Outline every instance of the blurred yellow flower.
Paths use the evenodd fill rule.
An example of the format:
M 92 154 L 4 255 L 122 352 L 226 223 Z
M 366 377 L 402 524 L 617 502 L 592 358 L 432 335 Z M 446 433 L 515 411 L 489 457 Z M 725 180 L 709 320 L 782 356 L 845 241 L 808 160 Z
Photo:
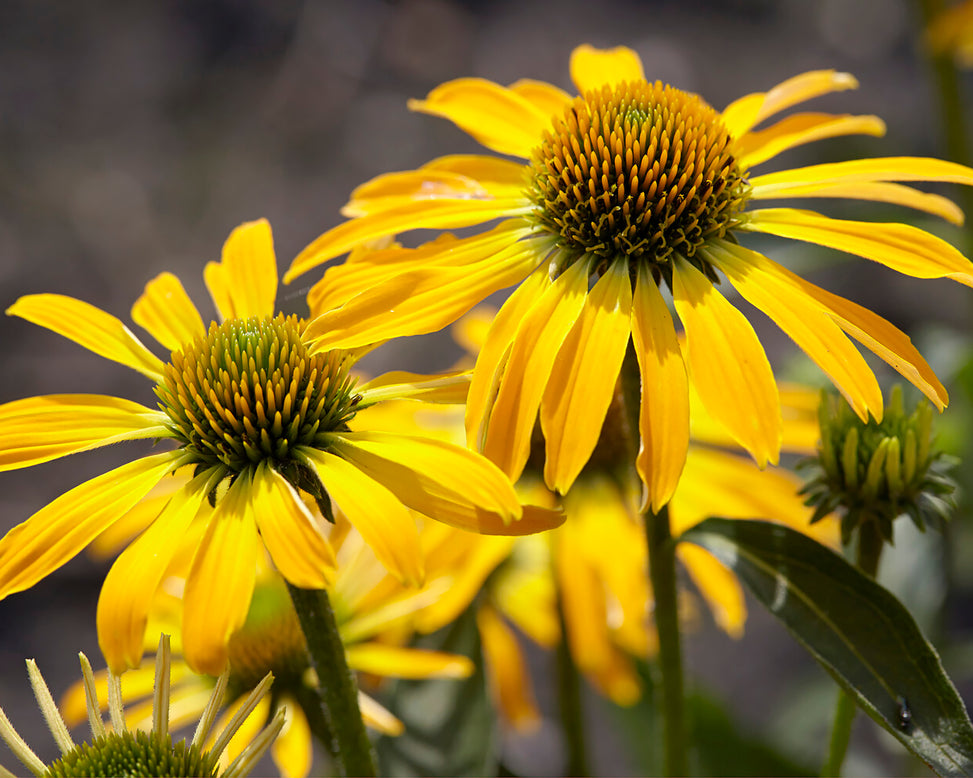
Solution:
M 926 32 L 926 39 L 930 49 L 937 54 L 946 54 L 952 56 L 961 67 L 973 67 L 973 0 L 964 0 L 945 9 L 932 19 Z

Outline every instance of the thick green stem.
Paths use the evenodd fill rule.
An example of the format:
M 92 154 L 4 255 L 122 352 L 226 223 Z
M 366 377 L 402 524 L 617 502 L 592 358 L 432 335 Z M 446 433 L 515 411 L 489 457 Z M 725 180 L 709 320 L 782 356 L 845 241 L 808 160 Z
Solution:
M 572 655 L 568 637 L 563 609 L 563 604 L 559 602 L 559 613 L 561 625 L 562 637 L 557 653 L 558 693 L 558 704 L 563 736 L 565 741 L 566 761 L 564 769 L 564 775 L 583 777 L 590 775 L 588 764 L 581 692 L 580 676 Z
M 288 589 L 307 642 L 313 666 L 318 678 L 318 695 L 323 717 L 309 716 L 309 721 L 315 729 L 314 733 L 334 759 L 339 776 L 375 776 L 377 771 L 373 749 L 367 735 L 359 708 L 357 684 L 347 665 L 343 645 L 326 590 L 306 590 L 288 584 Z
M 843 690 L 839 690 L 835 711 L 827 758 L 821 770 L 821 776 L 830 777 L 839 776 L 850 740 L 853 723 L 856 712 L 856 704 L 853 698 Z M 859 527 L 857 558 L 856 562 L 859 569 L 870 577 L 875 578 L 877 573 L 884 542 L 877 525 L 877 521 L 866 521 Z

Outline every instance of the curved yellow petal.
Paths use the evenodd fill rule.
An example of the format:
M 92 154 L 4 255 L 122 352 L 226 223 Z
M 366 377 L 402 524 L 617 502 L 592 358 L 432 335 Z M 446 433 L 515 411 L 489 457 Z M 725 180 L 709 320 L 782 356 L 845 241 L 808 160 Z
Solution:
M 870 412 L 877 420 L 883 416 L 883 401 L 881 389 L 871 369 L 856 348 L 820 304 L 798 287 L 788 283 L 785 276 L 772 270 L 774 263 L 763 255 L 736 245 L 715 243 L 703 251 L 704 255 L 723 271 L 742 297 L 769 316 L 829 377 L 861 419 L 867 423 Z
M 275 304 L 278 279 L 277 265 L 270 224 L 264 218 L 256 221 L 244 223 L 233 230 L 223 246 L 221 261 L 208 263 L 204 271 L 204 278 L 213 299 L 223 319 L 272 316 L 276 311 Z
M 927 232 L 906 224 L 861 222 L 833 219 L 814 212 L 787 208 L 751 211 L 743 229 L 809 242 L 854 254 L 875 261 L 901 273 L 920 278 L 950 278 L 968 286 L 973 286 L 973 263 L 949 243 Z
M 857 88 L 858 81 L 850 74 L 829 70 L 807 72 L 786 80 L 765 93 L 754 93 L 740 98 L 729 105 L 722 113 L 723 122 L 733 137 L 741 137 L 755 126 L 772 115 L 807 100 L 832 92 Z
M 570 531 L 569 524 L 567 530 L 557 533 L 554 551 L 560 603 L 562 609 L 567 641 L 574 661 L 583 673 L 596 672 L 608 662 L 612 649 L 608 628 L 606 603 L 604 590 L 587 559 L 578 534 Z
M 415 521 L 393 489 L 380 478 L 374 477 L 368 470 L 346 455 L 346 450 L 342 448 L 339 456 L 318 450 L 302 449 L 314 466 L 327 492 L 372 549 L 381 563 L 400 580 L 408 585 L 419 586 L 425 578 L 424 563 Z
M 570 57 L 570 71 L 572 80 L 581 95 L 591 90 L 625 81 L 644 81 L 645 77 L 640 57 L 631 49 L 621 46 L 606 50 L 596 48 L 588 44 L 583 44 L 573 50 Z
M 750 179 L 751 185 L 766 197 L 779 187 L 805 186 L 815 184 L 838 184 L 872 182 L 926 181 L 973 185 L 973 168 L 944 160 L 920 157 L 885 157 L 870 159 L 856 159 L 792 169 L 756 176 Z
M 362 718 L 366 725 L 382 734 L 394 737 L 401 735 L 404 731 L 404 726 L 401 721 L 373 699 L 359 691 L 358 700 Z
M 345 647 L 348 664 L 351 669 L 384 677 L 413 679 L 436 678 L 449 678 L 460 679 L 469 677 L 474 671 L 474 664 L 468 657 L 456 654 L 389 645 L 376 642 L 365 642 Z
M 548 487 L 562 494 L 566 493 L 590 457 L 598 441 L 608 408 L 611 403 L 631 332 L 632 292 L 627 258 L 612 263 L 588 294 L 578 320 L 564 341 L 550 374 L 540 408 L 540 418 L 546 445 L 544 476 Z
M 542 141 L 542 133 L 549 128 L 551 116 L 542 109 L 515 91 L 481 78 L 460 78 L 445 83 L 432 90 L 424 100 L 410 100 L 407 105 L 411 110 L 447 118 L 483 145 L 498 153 L 528 158 L 533 148 Z
M 51 330 L 110 360 L 118 362 L 139 372 L 158 383 L 163 379 L 163 363 L 118 319 L 94 306 L 71 297 L 55 294 L 36 294 L 21 297 L 5 311 L 9 315 L 14 315 Z
M 837 115 L 818 113 L 802 113 L 786 117 L 765 130 L 748 133 L 741 138 L 737 145 L 737 161 L 743 169 L 749 169 L 782 153 L 797 146 L 823 139 L 855 134 L 881 136 L 885 134 L 885 124 L 879 117 L 871 115 Z
M 0 405 L 0 471 L 12 470 L 41 463 L 74 453 L 128 440 L 165 437 L 169 435 L 165 415 L 134 402 L 109 396 L 81 395 L 49 395 L 22 399 Z
M 131 311 L 132 320 L 146 330 L 161 344 L 170 351 L 180 349 L 187 344 L 192 343 L 195 338 L 205 335 L 205 327 L 197 309 L 192 302 L 178 278 L 170 273 L 164 272 L 147 283 L 142 294 L 135 303 Z
M 730 636 L 737 639 L 742 638 L 747 612 L 742 587 L 734 575 L 706 550 L 689 543 L 679 543 L 676 549 L 676 554 L 686 569 L 693 582 L 709 606 L 716 624 Z
M 280 574 L 294 586 L 306 589 L 320 589 L 332 584 L 337 564 L 333 550 L 310 512 L 293 487 L 264 460 L 255 470 L 250 495 L 255 520 L 264 544 Z
M 519 477 L 529 457 L 531 437 L 542 398 L 560 348 L 581 312 L 588 290 L 589 261 L 581 259 L 568 268 L 545 291 L 522 319 L 514 337 L 496 398 L 493 402 L 482 448 L 483 453 L 494 462 L 514 481 Z
M 636 462 L 637 470 L 646 490 L 644 502 L 656 513 L 668 502 L 677 486 L 683 467 L 689 442 L 689 392 L 687 372 L 670 313 L 661 293 L 647 268 L 642 265 L 637 280 L 632 316 L 632 335 L 641 375 L 641 398 L 639 418 L 640 449 Z
M 305 778 L 309 775 L 313 761 L 313 742 L 308 721 L 301 707 L 286 696 L 281 702 L 286 711 L 284 728 L 271 746 L 271 754 L 274 762 L 283 778 Z
M 357 387 L 357 393 L 361 395 L 363 405 L 393 400 L 413 399 L 433 403 L 460 404 L 466 400 L 470 382 L 470 371 L 465 370 L 431 376 L 399 371 L 389 372 Z
M 515 729 L 522 732 L 532 731 L 540 726 L 541 717 L 537 707 L 525 661 L 516 637 L 494 610 L 488 606 L 482 606 L 477 611 L 476 618 L 491 683 L 500 711 Z
M 243 472 L 233 483 L 214 509 L 193 560 L 185 586 L 182 628 L 183 650 L 187 664 L 197 672 L 218 676 L 224 671 L 228 659 L 227 641 L 245 622 L 254 587 L 260 542 L 251 504 L 251 484 L 249 475 Z
M 529 101 L 541 112 L 550 117 L 561 116 L 573 100 L 572 96 L 560 88 L 545 82 L 529 79 L 521 79 L 508 86 L 511 91 Z
M 724 425 L 737 442 L 748 450 L 761 467 L 778 461 L 782 434 L 781 412 L 775 380 L 764 350 L 747 318 L 731 305 L 699 270 L 680 258 L 673 263 L 674 299 L 677 312 L 686 330 L 686 357 L 691 379 L 707 411 Z
M 178 547 L 178 543 L 199 510 L 205 498 L 205 477 L 201 476 L 172 496 L 168 503 L 152 524 L 116 560 L 105 579 L 98 602 L 97 621 L 99 644 L 108 665 L 114 673 L 119 674 L 130 668 L 138 668 L 142 658 L 148 611 L 156 591 Z
M 505 196 L 512 196 L 513 191 L 522 191 L 528 183 L 529 168 L 521 163 L 489 155 L 467 154 L 456 154 L 438 157 L 423 165 L 422 169 L 437 171 L 447 171 L 473 179 L 495 196 L 505 192 Z M 511 87 L 517 91 L 515 85 Z

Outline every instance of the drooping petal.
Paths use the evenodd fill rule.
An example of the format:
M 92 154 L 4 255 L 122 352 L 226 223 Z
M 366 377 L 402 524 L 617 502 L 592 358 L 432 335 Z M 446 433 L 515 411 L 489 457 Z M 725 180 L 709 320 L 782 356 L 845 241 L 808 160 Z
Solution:
M 313 745 L 311 733 L 307 718 L 302 708 L 293 699 L 285 698 L 282 703 L 286 711 L 284 728 L 271 747 L 271 752 L 273 760 L 283 778 L 305 778 L 310 772 L 313 761 Z
M 543 395 L 560 348 L 581 312 L 588 290 L 589 262 L 583 259 L 576 262 L 561 274 L 544 292 L 523 318 L 514 337 L 496 398 L 493 403 L 482 449 L 483 453 L 514 480 L 520 476 L 529 456 L 531 437 Z
M 95 537 L 127 511 L 173 468 L 177 452 L 167 452 L 135 460 L 84 483 L 55 499 L 24 522 L 11 529 L 0 541 L 0 600 L 12 593 L 27 589 L 74 557 Z
M 255 520 L 264 544 L 280 574 L 293 585 L 305 589 L 322 589 L 332 583 L 337 564 L 333 550 L 310 512 L 293 487 L 264 460 L 255 470 L 250 495 Z
M 747 612 L 741 585 L 734 575 L 706 550 L 689 543 L 679 543 L 676 549 L 676 554 L 686 569 L 693 582 L 709 606 L 716 624 L 733 638 L 742 638 Z
M 340 456 L 312 449 L 302 449 L 314 466 L 327 492 L 372 549 L 383 566 L 407 585 L 420 586 L 425 577 L 424 564 L 415 521 L 398 496 L 379 478 L 375 478 L 355 461 L 347 461 L 342 450 Z
M 636 463 L 639 475 L 645 487 L 645 501 L 656 513 L 669 501 L 678 483 L 683 467 L 689 442 L 689 393 L 687 373 L 671 316 L 664 299 L 646 267 L 641 265 L 637 281 L 632 316 L 632 335 L 641 375 L 641 399 L 639 419 L 640 448 Z
M 573 50 L 570 59 L 570 71 L 572 80 L 581 95 L 591 90 L 625 81 L 644 81 L 645 77 L 640 57 L 631 49 L 621 46 L 606 50 L 598 49 L 584 43 Z
M 464 370 L 432 376 L 398 371 L 386 373 L 364 384 L 357 387 L 357 393 L 362 395 L 362 404 L 369 404 L 392 400 L 412 399 L 429 402 L 457 404 L 465 402 L 470 384 L 470 371 Z
M 170 273 L 164 272 L 147 283 L 142 294 L 135 303 L 131 311 L 132 320 L 144 328 L 161 344 L 170 351 L 179 349 L 205 333 L 205 328 L 199 313 L 178 278 Z
M 168 503 L 152 524 L 116 560 L 105 579 L 98 602 L 97 617 L 99 644 L 109 667 L 116 674 L 138 667 L 143 654 L 147 617 L 152 599 L 178 548 L 180 541 L 205 500 L 205 477 L 201 476 L 171 497 Z
M 786 282 L 786 277 L 770 268 L 774 263 L 763 255 L 736 245 L 715 243 L 703 253 L 715 265 L 724 271 L 731 283 L 746 300 L 769 316 L 826 373 L 862 420 L 867 423 L 870 412 L 876 419 L 882 419 L 883 403 L 881 388 L 871 369 L 856 348 L 820 304 L 797 287 Z
M 345 647 L 345 652 L 349 667 L 355 670 L 385 677 L 415 679 L 434 678 L 452 678 L 459 679 L 469 677 L 475 668 L 469 657 L 450 653 L 389 645 L 377 642 L 365 642 Z
M 532 731 L 540 725 L 541 717 L 536 704 L 525 660 L 515 635 L 494 610 L 487 605 L 477 609 L 476 618 L 486 663 L 499 709 L 514 728 L 521 732 Z
M 445 83 L 432 90 L 424 100 L 409 100 L 408 107 L 412 110 L 443 117 L 451 121 L 486 147 L 499 153 L 526 158 L 542 138 L 542 134 L 550 125 L 551 116 L 521 94 L 490 81 L 478 78 L 460 78 Z
M 156 382 L 162 381 L 163 365 L 120 320 L 94 306 L 71 297 L 55 294 L 36 294 L 21 297 L 5 311 L 9 315 L 14 315 L 51 330 L 110 360 L 118 362 L 139 372 Z
M 741 137 L 759 123 L 773 115 L 792 106 L 813 98 L 833 92 L 857 88 L 858 81 L 850 74 L 829 70 L 807 72 L 786 80 L 765 93 L 754 93 L 740 98 L 729 105 L 722 113 L 723 122 L 733 137 Z
M 275 307 L 278 273 L 270 224 L 264 219 L 242 224 L 234 229 L 224 244 L 220 263 L 208 263 L 204 272 L 206 284 L 223 319 L 272 316 L 275 312 Z
M 731 305 L 702 273 L 682 258 L 673 263 L 674 300 L 678 315 L 686 329 L 686 357 L 691 379 L 707 411 L 724 425 L 737 442 L 748 450 L 761 467 L 778 462 L 781 440 L 781 415 L 777 390 L 772 370 L 760 342 L 746 317 Z
M 108 395 L 51 395 L 27 398 L 0 405 L 0 471 L 12 470 L 48 461 L 74 453 L 126 440 L 167 437 L 166 415 L 133 402 Z
M 573 98 L 566 92 L 558 87 L 545 82 L 529 79 L 521 79 L 508 86 L 510 90 L 534 104 L 538 110 L 550 117 L 561 116 L 570 104 Z
M 245 471 L 233 483 L 214 509 L 195 555 L 185 586 L 182 628 L 184 658 L 194 671 L 215 676 L 222 674 L 227 662 L 227 641 L 245 622 L 254 587 L 260 542 L 251 504 L 251 479 Z
M 968 286 L 973 286 L 973 263 L 949 243 L 927 232 L 906 224 L 862 222 L 833 219 L 814 212 L 786 208 L 750 211 L 750 219 L 740 228 L 809 242 L 847 252 L 875 261 L 904 274 L 920 278 L 950 278 Z
M 885 134 L 885 124 L 878 116 L 866 115 L 857 116 L 814 113 L 802 113 L 787 117 L 764 130 L 749 133 L 741 138 L 738 145 L 738 162 L 743 169 L 748 169 L 770 159 L 787 150 L 800 145 L 827 138 L 858 134 L 881 136 Z
M 540 418 L 546 444 L 545 481 L 550 488 L 564 495 L 590 457 L 598 441 L 607 411 L 612 399 L 631 331 L 632 292 L 627 260 L 616 260 L 588 293 L 579 318 L 565 340 L 550 375 L 540 408 Z

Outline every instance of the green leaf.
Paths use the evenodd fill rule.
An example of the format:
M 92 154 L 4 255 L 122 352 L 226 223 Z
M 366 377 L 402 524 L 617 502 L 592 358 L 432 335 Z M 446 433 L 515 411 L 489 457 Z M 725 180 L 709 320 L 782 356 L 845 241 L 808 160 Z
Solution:
M 464 680 L 446 679 L 398 680 L 386 701 L 388 708 L 404 723 L 405 732 L 397 737 L 382 736 L 376 744 L 381 774 L 389 776 L 444 776 L 495 775 L 497 770 L 495 739 L 496 717 L 489 698 L 474 608 L 471 607 L 452 624 L 433 634 L 417 638 L 412 644 L 417 647 L 466 655 L 475 663 L 474 675 Z
M 973 728 L 962 701 L 944 670 L 935 650 L 925 639 L 908 612 L 892 594 L 830 550 L 797 531 L 784 526 L 763 521 L 708 519 L 680 536 L 680 541 L 689 541 L 709 551 L 734 572 L 754 596 L 771 611 L 853 697 L 866 712 L 939 775 L 973 775 Z

